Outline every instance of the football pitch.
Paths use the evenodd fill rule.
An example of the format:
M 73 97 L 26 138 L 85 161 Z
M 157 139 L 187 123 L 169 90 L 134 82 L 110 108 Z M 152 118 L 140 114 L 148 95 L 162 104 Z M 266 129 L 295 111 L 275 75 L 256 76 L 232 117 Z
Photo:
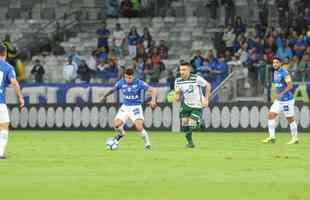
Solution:
M 142 139 L 135 132 L 131 132 L 121 141 L 119 149 L 115 151 L 107 151 L 105 145 L 106 139 L 114 134 L 112 132 L 102 131 L 12 131 L 10 137 L 8 151 L 8 159 L 0 161 L 0 200 L 7 200 L 115 200 L 193 200 L 197 199 L 228 200 L 310 200 L 310 134 L 300 134 L 301 144 L 289 146 L 285 144 L 290 138 L 289 133 L 277 134 L 277 144 L 261 144 L 259 141 L 267 136 L 262 133 L 194 133 L 195 149 L 184 149 L 185 140 L 183 134 L 158 132 L 151 132 L 151 138 L 153 146 L 153 151 L 144 151 Z

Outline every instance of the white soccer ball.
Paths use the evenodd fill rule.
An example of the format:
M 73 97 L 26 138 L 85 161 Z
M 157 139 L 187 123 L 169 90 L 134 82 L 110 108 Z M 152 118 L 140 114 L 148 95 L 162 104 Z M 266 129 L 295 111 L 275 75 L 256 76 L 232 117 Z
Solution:
M 118 147 L 118 141 L 117 140 L 113 138 L 109 138 L 106 143 L 106 146 L 107 150 L 116 150 Z

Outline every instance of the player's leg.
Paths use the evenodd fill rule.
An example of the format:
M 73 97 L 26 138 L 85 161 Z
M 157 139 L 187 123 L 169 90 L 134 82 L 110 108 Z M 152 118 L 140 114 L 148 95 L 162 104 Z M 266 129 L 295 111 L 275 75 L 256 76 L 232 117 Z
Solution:
M 123 126 L 124 126 L 124 122 L 120 119 L 116 118 L 114 120 L 114 129 L 117 134 L 114 138 L 115 139 L 118 141 L 123 137 L 124 137 L 125 133 Z
M 114 138 L 114 139 L 118 141 L 123 137 L 124 137 L 125 133 L 124 129 L 123 127 L 126 122 L 128 118 L 128 115 L 126 111 L 126 108 L 122 106 L 119 110 L 114 120 L 114 128 L 117 134 Z
M 144 128 L 144 120 L 142 119 L 136 119 L 134 122 L 135 127 L 138 132 L 140 133 L 144 143 L 145 148 L 147 149 L 151 149 L 151 147 L 150 138 L 148 133 Z
M 294 100 L 290 100 L 292 101 L 289 101 L 284 104 L 283 105 L 282 109 L 287 119 L 288 123 L 289 124 L 292 138 L 291 139 L 287 144 L 298 144 L 298 128 L 294 115 L 294 110 L 295 104 Z
M 276 122 L 276 118 L 278 114 L 280 111 L 280 105 L 279 101 L 275 100 L 275 101 L 272 105 L 268 114 L 268 127 L 269 137 L 265 138 L 267 139 L 262 140 L 263 143 L 275 143 L 275 134 Z
M 192 134 L 193 130 L 197 128 L 200 123 L 200 122 L 202 115 L 202 109 L 196 108 L 192 108 L 191 111 L 190 117 L 188 118 L 187 129 L 186 136 L 188 143 L 187 147 L 192 148 L 195 146 L 192 138 Z
M 6 105 L 2 104 L 0 106 L 0 159 L 5 159 L 5 155 L 6 147 L 8 142 L 9 126 L 9 116 L 8 111 Z
M 287 117 L 287 118 L 290 128 L 292 138 L 291 139 L 287 144 L 297 144 L 299 143 L 298 138 L 298 127 L 296 121 L 294 117 Z
M 185 105 L 182 105 L 180 113 L 181 123 L 181 130 L 185 135 L 185 137 L 187 141 L 186 147 L 194 147 L 194 146 L 192 138 L 192 129 L 190 125 L 191 108 Z
M 150 138 L 148 133 L 144 128 L 144 118 L 143 113 L 142 106 L 132 106 L 130 111 L 129 113 L 129 117 L 134 123 L 134 125 L 136 129 L 141 135 L 142 139 L 143 139 L 144 143 L 146 149 L 151 149 L 151 147 Z
M 9 128 L 7 127 L 9 127 L 8 123 L 0 123 L 0 159 L 5 159 L 5 154 L 6 148 L 8 141 L 8 136 L 9 130 L 8 132 Z
M 182 119 L 181 117 L 182 129 L 181 131 L 185 134 L 185 137 L 187 141 L 186 147 L 193 148 L 194 146 L 192 138 L 192 130 L 193 130 L 191 126 L 190 125 L 190 121 L 191 121 L 190 117 L 183 117 Z

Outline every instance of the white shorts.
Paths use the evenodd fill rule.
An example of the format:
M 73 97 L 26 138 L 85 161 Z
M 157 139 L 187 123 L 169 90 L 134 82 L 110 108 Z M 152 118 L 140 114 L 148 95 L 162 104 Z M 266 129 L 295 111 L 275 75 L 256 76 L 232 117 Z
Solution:
M 6 104 L 0 104 L 0 123 L 8 123 L 10 122 L 8 110 Z
M 283 101 L 275 100 L 270 109 L 270 112 L 277 113 L 277 114 L 282 111 L 284 112 L 285 117 L 293 117 L 294 115 L 295 104 L 295 100 L 294 99 L 287 101 Z
M 140 105 L 134 106 L 130 106 L 122 105 L 119 110 L 115 118 L 115 119 L 119 119 L 123 121 L 125 124 L 128 119 L 128 118 L 133 122 L 134 122 L 139 119 L 144 120 L 142 106 Z

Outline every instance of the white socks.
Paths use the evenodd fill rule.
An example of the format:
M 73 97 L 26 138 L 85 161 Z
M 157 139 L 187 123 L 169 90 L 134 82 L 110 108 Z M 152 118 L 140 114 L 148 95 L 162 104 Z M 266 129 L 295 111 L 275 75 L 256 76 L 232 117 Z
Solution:
M 293 122 L 289 125 L 290 127 L 291 134 L 293 139 L 297 140 L 298 138 L 298 127 L 296 121 Z M 275 138 L 275 120 L 268 120 L 268 126 L 269 134 L 271 138 Z
M 142 138 L 144 142 L 145 147 L 146 146 L 150 145 L 150 142 L 149 135 L 144 128 L 141 132 Z
M 115 128 L 116 133 L 123 136 L 125 134 L 124 131 L 123 126 L 122 126 L 118 128 Z
M 0 155 L 1 157 L 5 155 L 5 151 L 8 140 L 8 130 L 1 130 L 0 133 Z
M 268 126 L 269 134 L 271 138 L 275 138 L 275 130 L 276 122 L 273 118 L 273 120 L 268 120 Z
M 298 127 L 296 123 L 296 121 L 295 121 L 290 124 L 290 128 L 291 134 L 293 139 L 297 140 L 298 138 L 298 128 L 296 127 Z

